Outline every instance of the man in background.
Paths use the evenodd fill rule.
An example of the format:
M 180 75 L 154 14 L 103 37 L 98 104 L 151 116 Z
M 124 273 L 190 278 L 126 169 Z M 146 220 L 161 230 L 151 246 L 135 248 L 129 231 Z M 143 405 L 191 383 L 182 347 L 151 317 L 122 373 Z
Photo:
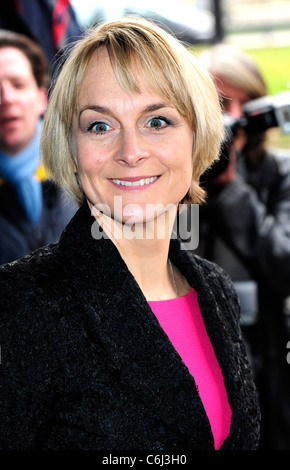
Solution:
M 40 162 L 39 148 L 40 144 L 42 122 L 41 118 L 45 110 L 47 102 L 47 88 L 49 79 L 47 59 L 41 47 L 25 36 L 6 30 L 0 30 L 0 85 L 1 93 L 0 118 L 0 264 L 12 261 L 18 257 L 49 243 L 57 241 L 62 231 L 76 210 L 75 204 L 64 198 L 64 194 L 47 179 Z

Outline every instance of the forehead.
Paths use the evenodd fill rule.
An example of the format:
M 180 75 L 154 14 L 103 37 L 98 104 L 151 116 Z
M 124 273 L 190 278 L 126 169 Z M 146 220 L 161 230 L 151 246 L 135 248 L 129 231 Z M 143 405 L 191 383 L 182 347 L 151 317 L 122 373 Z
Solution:
M 85 88 L 88 84 L 92 83 L 96 83 L 97 80 L 102 80 L 105 82 L 114 78 L 114 75 L 108 53 L 105 49 L 97 49 L 92 55 L 88 63 L 85 73 L 81 88 Z
M 134 53 L 126 64 L 117 60 L 113 67 L 107 50 L 104 46 L 95 51 L 91 55 L 79 86 L 77 87 L 73 105 L 74 113 L 78 114 L 82 108 L 97 104 L 101 106 L 113 108 L 119 105 L 124 109 L 133 103 L 145 107 L 146 102 L 154 100 L 157 102 L 163 102 L 171 105 L 193 125 L 192 107 L 183 87 L 177 86 L 173 79 L 164 73 L 164 69 L 161 65 L 153 68 L 145 60 L 144 67 L 142 57 L 135 57 Z
M 0 73 L 5 71 L 6 72 L 10 72 L 16 76 L 20 75 L 33 76 L 32 66 L 29 60 L 24 53 L 20 50 L 14 47 L 0 47 Z
M 129 91 L 124 84 L 121 76 L 123 72 L 122 71 L 121 66 L 117 73 L 121 73 L 118 80 L 116 73 L 113 69 L 108 53 L 106 49 L 99 49 L 92 54 L 92 55 L 87 66 L 79 91 L 79 102 L 89 99 L 92 96 L 97 96 L 101 99 L 103 97 L 114 94 L 126 95 L 135 93 L 133 90 Z M 149 87 L 144 76 L 139 73 L 137 66 L 132 59 L 132 65 L 131 80 L 137 83 L 138 88 L 138 92 L 150 94 L 154 93 L 152 87 Z
M 225 97 L 238 100 L 242 102 L 247 101 L 249 98 L 247 91 L 246 91 L 240 87 L 231 83 L 223 78 L 216 78 L 215 81 L 216 82 L 219 93 Z

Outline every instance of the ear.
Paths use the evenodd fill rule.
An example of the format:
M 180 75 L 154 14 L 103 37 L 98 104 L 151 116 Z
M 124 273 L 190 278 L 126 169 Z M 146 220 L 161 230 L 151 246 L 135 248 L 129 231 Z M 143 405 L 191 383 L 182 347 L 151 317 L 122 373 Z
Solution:
M 39 90 L 39 116 L 42 116 L 45 112 L 47 105 L 48 98 L 47 97 L 47 89 L 44 87 L 40 87 Z
M 75 174 L 78 174 L 78 168 L 76 159 L 74 155 L 72 155 L 72 160 L 73 170 Z
M 73 133 L 70 135 L 69 144 L 69 149 L 71 157 L 73 168 L 74 173 L 77 174 L 78 172 L 77 152 L 76 139 Z

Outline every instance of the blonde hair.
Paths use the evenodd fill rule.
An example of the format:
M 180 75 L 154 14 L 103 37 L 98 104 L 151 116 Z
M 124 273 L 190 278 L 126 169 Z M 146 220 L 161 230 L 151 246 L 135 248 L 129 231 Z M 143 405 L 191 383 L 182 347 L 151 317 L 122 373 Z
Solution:
M 199 179 L 202 174 L 218 157 L 224 132 L 223 119 L 218 96 L 214 84 L 209 75 L 198 63 L 197 59 L 174 37 L 149 21 L 143 19 L 128 17 L 120 20 L 103 23 L 87 32 L 85 36 L 74 45 L 56 80 L 50 98 L 43 125 L 42 154 L 45 167 L 56 183 L 80 203 L 86 198 L 76 176 L 71 142 L 73 118 L 78 106 L 78 96 L 86 70 L 94 52 L 101 47 L 106 48 L 109 55 L 112 67 L 121 86 L 129 93 L 140 93 L 137 78 L 134 74 L 133 64 L 138 67 L 152 91 L 167 99 L 187 120 L 195 135 L 195 142 L 193 154 L 193 166 L 192 185 L 183 202 L 192 203 L 202 203 L 206 194 L 199 184 Z

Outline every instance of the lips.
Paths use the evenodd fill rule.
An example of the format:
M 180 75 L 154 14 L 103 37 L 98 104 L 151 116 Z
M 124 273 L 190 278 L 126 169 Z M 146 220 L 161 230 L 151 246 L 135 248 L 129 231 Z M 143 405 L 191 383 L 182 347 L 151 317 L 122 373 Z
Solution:
M 15 116 L 6 116 L 8 117 L 4 117 L 0 118 L 0 125 L 3 127 L 9 126 L 13 125 L 19 121 L 19 120 L 20 119 Z

